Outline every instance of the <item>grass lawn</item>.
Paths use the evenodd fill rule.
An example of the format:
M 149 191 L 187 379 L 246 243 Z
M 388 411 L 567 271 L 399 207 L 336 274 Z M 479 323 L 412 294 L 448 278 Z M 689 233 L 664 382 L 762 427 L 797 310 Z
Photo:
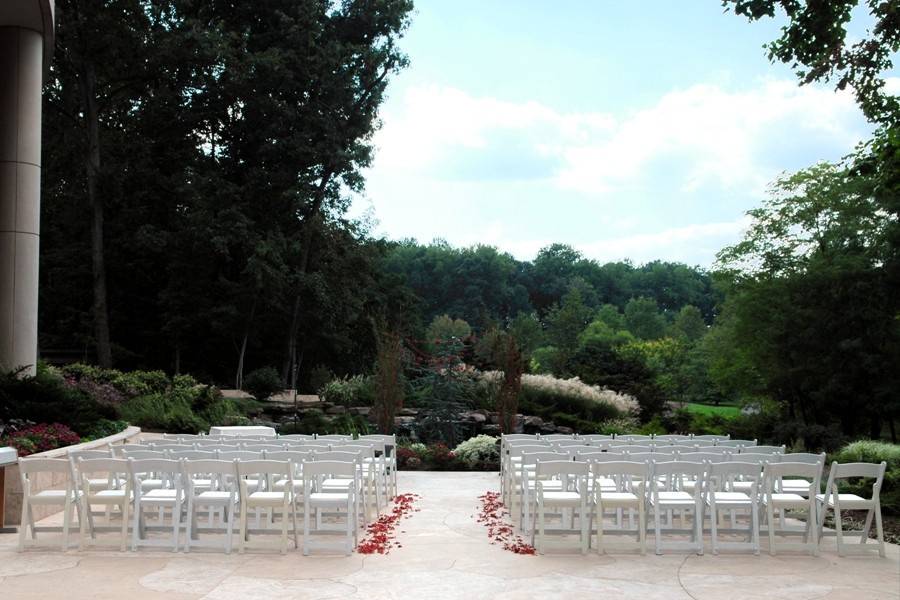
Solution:
M 740 408 L 737 406 L 722 405 L 718 406 L 693 403 L 689 403 L 684 406 L 690 413 L 709 415 L 718 415 L 727 418 L 733 418 L 740 415 Z

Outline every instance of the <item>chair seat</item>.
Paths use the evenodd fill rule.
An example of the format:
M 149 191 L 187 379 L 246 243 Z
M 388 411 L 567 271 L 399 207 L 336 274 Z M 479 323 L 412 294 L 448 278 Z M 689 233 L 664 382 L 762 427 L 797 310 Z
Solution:
M 729 506 L 742 505 L 751 505 L 751 498 L 746 494 L 742 492 L 716 492 L 714 496 L 716 504 L 720 506 L 725 505 Z M 712 504 L 712 494 L 707 497 L 707 504 Z
M 694 504 L 695 502 L 693 495 L 683 491 L 663 491 L 658 493 L 658 505 L 682 505 L 689 506 Z M 655 501 L 654 500 L 653 496 L 651 496 L 651 502 Z
M 89 503 L 100 503 L 107 502 L 111 503 L 120 502 L 126 499 L 125 490 L 117 490 L 99 490 L 91 493 L 88 497 Z M 131 494 L 128 494 L 128 500 L 131 501 Z
M 808 495 L 812 484 L 808 481 L 800 479 L 783 479 L 781 482 L 781 488 L 783 492 L 800 494 L 804 496 Z
M 287 484 L 287 480 L 283 479 L 278 481 L 274 482 L 273 487 L 274 490 L 283 491 Z M 292 490 L 303 490 L 303 481 L 295 479 L 292 483 Z
M 809 503 L 808 499 L 798 494 L 792 493 L 773 493 L 771 496 L 771 506 L 779 508 L 804 508 L 808 507 Z M 768 496 L 764 496 L 763 499 L 764 504 L 769 504 L 770 502 Z
M 602 491 L 599 497 L 599 502 L 601 505 L 612 506 L 618 506 L 637 505 L 642 501 L 636 494 L 628 492 L 618 492 L 614 491 L 610 492 Z
M 345 505 L 349 499 L 349 495 L 346 493 L 324 492 L 314 492 L 309 495 L 310 502 L 318 504 L 334 504 Z
M 840 508 L 846 510 L 857 510 L 868 509 L 873 506 L 872 500 L 863 498 L 854 494 L 838 494 L 838 499 L 840 504 Z M 835 507 L 834 495 L 831 495 L 828 500 L 828 507 Z M 816 494 L 817 502 L 824 503 L 824 494 Z
M 284 492 L 266 491 L 257 491 L 249 494 L 248 498 L 249 504 L 258 505 L 264 505 L 279 506 L 283 504 L 285 496 Z
M 229 491 L 216 491 L 208 490 L 202 492 L 195 497 L 195 502 L 200 501 L 214 501 L 225 502 L 229 501 L 232 495 Z M 238 495 L 234 495 L 236 501 L 238 499 Z
M 541 487 L 545 490 L 562 490 L 562 482 L 557 480 L 544 480 L 540 481 Z M 528 488 L 532 490 L 536 489 L 539 482 L 530 478 L 527 483 Z
M 140 499 L 141 503 L 144 503 L 158 505 L 175 505 L 176 501 L 176 490 L 172 489 L 153 489 L 141 494 Z
M 353 479 L 345 478 L 332 478 L 330 479 L 325 479 L 322 483 L 322 487 L 333 490 L 336 489 L 347 489 L 351 487 L 353 483 Z
M 29 503 L 34 504 L 64 504 L 67 497 L 72 500 L 74 500 L 80 495 L 80 491 L 76 490 L 71 490 L 68 494 L 66 490 L 45 490 L 29 496 Z
M 142 490 L 146 490 L 159 488 L 163 487 L 163 481 L 160 479 L 150 478 L 152 479 L 144 479 L 140 480 L 141 484 Z
M 732 489 L 736 491 L 743 492 L 748 492 L 752 489 L 753 483 L 752 481 L 734 481 L 731 485 Z
M 581 503 L 581 496 L 578 492 L 564 491 L 545 491 L 542 495 L 544 500 L 544 504 L 571 504 L 576 505 Z

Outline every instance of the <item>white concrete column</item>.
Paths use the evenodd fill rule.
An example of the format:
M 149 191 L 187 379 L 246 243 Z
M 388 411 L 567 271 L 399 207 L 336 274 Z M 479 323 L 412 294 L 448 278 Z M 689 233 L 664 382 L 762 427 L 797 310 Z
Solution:
M 33 374 L 37 358 L 37 327 L 41 146 L 41 92 L 43 68 L 43 35 L 36 30 L 12 26 L 0 26 L 0 369 L 8 370 L 26 365 Z

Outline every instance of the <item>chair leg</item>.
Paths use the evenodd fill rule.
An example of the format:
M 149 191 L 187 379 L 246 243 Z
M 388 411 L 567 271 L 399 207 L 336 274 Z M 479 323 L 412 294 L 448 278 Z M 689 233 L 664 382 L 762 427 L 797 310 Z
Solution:
M 695 542 L 697 545 L 697 555 L 702 556 L 704 552 L 703 529 L 703 505 L 699 504 L 699 499 L 695 506 L 694 532 Z
M 239 554 L 243 554 L 247 532 L 247 510 L 246 502 L 242 502 L 241 506 L 238 545 Z
M 31 528 L 31 536 L 32 540 L 35 540 L 37 536 L 34 517 L 33 512 L 33 508 L 31 504 L 32 503 L 28 503 L 27 508 L 28 513 L 29 521 L 31 525 L 30 530 Z
M 861 532 L 859 544 L 866 544 L 868 539 L 869 532 L 871 528 L 872 524 L 874 511 L 874 507 L 869 509 L 867 513 L 865 522 Z
M 587 528 L 589 520 L 584 513 L 587 511 L 587 505 L 583 504 L 581 506 L 581 512 L 578 513 L 578 519 L 581 523 L 581 554 L 587 554 L 588 541 L 590 538 L 590 533 Z
M 758 556 L 760 553 L 759 526 L 759 513 L 757 505 L 753 504 L 751 507 L 751 513 L 750 517 L 751 523 L 751 541 L 754 554 Z
M 178 551 L 180 532 L 181 504 L 181 500 L 176 500 L 172 515 L 173 527 L 173 553 Z
M 233 546 L 233 538 L 234 516 L 235 507 L 234 503 L 230 503 L 227 509 L 227 525 L 226 554 L 230 554 Z M 224 508 L 222 513 L 225 513 Z
M 655 552 L 658 556 L 662 554 L 661 541 L 661 510 L 659 506 L 654 506 L 655 537 Z
M 711 547 L 713 555 L 718 555 L 719 553 L 717 532 L 718 510 L 717 506 L 714 503 L 710 505 L 710 515 L 711 537 Z
M 22 510 L 21 513 L 20 524 L 18 539 L 18 551 L 22 551 L 24 549 L 26 541 L 27 530 L 30 526 L 33 530 L 34 524 L 28 520 L 31 515 L 30 508 L 30 504 L 26 493 L 23 498 Z
M 139 535 L 143 535 L 142 518 L 143 520 L 143 508 L 139 500 L 136 499 L 134 509 L 132 532 L 132 539 L 131 548 L 132 552 L 136 551 Z
M 844 556 L 843 536 L 842 523 L 842 516 L 839 507 L 836 502 L 833 508 L 833 513 L 835 522 L 836 540 L 838 552 L 839 556 Z
M 880 504 L 880 500 L 875 503 L 873 510 L 875 515 L 876 533 L 879 546 L 878 554 L 881 558 L 885 558 L 885 546 L 884 539 L 882 518 Z
M 127 540 L 127 535 L 129 511 L 129 507 L 130 505 L 126 497 L 121 508 L 122 508 L 122 524 L 120 538 L 120 550 L 124 552 L 126 550 Z
M 62 551 L 65 552 L 68 548 L 68 542 L 69 530 L 71 522 L 72 503 L 71 499 L 67 497 L 64 508 L 64 517 L 62 543 Z
M 774 510 L 770 501 L 766 506 L 767 528 L 769 543 L 769 552 L 771 556 L 776 556 L 775 537 L 775 531 Z
M 537 504 L 536 512 L 538 516 L 538 524 L 539 528 L 538 541 L 538 551 L 540 554 L 544 554 L 545 519 L 543 498 L 539 497 Z
M 646 511 L 642 500 L 639 500 L 638 515 L 638 524 L 639 528 L 638 535 L 638 539 L 641 555 L 646 555 Z
M 304 532 L 303 537 L 304 541 L 303 546 L 303 555 L 305 556 L 309 555 L 309 547 L 310 525 L 310 511 L 312 508 L 309 503 L 304 502 Z
M 185 530 L 185 542 L 184 549 L 185 553 L 190 553 L 191 541 L 197 527 L 196 516 L 194 511 L 195 507 L 193 503 L 193 497 L 189 496 L 187 501 Z M 212 510 L 210 506 L 210 511 Z
M 288 503 L 282 503 L 282 515 L 281 548 L 281 553 L 286 555 L 287 549 L 287 543 L 288 507 Z M 273 516 L 274 514 L 274 508 L 273 510 Z

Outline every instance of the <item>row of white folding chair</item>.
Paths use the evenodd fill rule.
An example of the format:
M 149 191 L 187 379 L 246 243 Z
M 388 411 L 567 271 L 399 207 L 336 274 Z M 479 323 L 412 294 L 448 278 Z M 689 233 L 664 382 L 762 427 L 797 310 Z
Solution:
M 364 485 L 361 491 L 362 512 L 360 517 L 365 524 L 373 518 L 372 513 L 377 516 L 380 512 L 383 505 L 382 492 L 387 489 L 383 464 L 374 454 L 375 444 L 360 444 L 340 444 L 291 447 L 287 450 L 279 446 L 270 446 L 265 449 L 243 450 L 218 450 L 214 451 L 194 450 L 171 450 L 125 451 L 121 454 L 127 458 L 147 459 L 152 458 L 162 458 L 200 460 L 270 460 L 276 457 L 280 460 L 292 460 L 297 470 L 296 475 L 299 479 L 301 473 L 301 462 L 310 458 L 320 460 L 327 455 L 347 458 L 351 455 L 358 456 L 360 462 L 361 480 Z M 158 483 L 156 479 L 152 479 L 150 485 Z
M 716 469 L 729 469 L 738 466 L 748 471 L 743 475 L 754 474 L 756 476 L 730 482 L 734 493 L 745 494 L 757 484 L 753 480 L 758 479 L 763 464 L 779 459 L 779 455 L 729 455 L 705 453 L 686 453 L 676 456 L 675 462 L 710 465 L 716 463 L 724 464 L 724 467 L 709 467 Z M 597 453 L 581 455 L 575 458 L 600 464 L 612 462 L 633 461 L 637 460 L 653 465 L 663 457 L 659 455 L 643 454 L 633 454 Z M 523 456 L 522 494 L 524 498 L 520 512 L 520 523 L 526 523 L 530 505 L 528 495 L 530 491 L 526 470 L 528 465 L 533 465 L 535 458 L 546 460 L 562 458 L 563 454 L 549 455 L 539 453 Z M 704 472 L 701 468 L 694 475 L 680 476 L 678 492 L 682 493 L 701 494 L 704 490 Z M 818 489 L 814 484 L 803 479 L 793 480 L 778 478 L 777 486 L 774 490 L 776 499 L 780 497 L 782 482 L 794 481 L 805 486 L 805 496 L 808 500 L 812 490 Z M 824 455 L 796 455 L 801 459 L 806 460 L 813 465 L 812 469 L 820 472 Z M 733 497 L 725 499 L 729 504 L 747 505 L 750 501 L 745 498 L 737 501 Z M 657 486 L 669 475 L 661 474 L 655 476 L 654 482 Z M 598 480 L 597 487 L 610 483 Z M 693 536 L 695 543 L 698 538 L 695 532 Z M 666 457 L 666 461 L 671 461 L 673 457 Z M 715 538 L 715 526 L 712 532 Z M 732 523 L 734 519 L 732 506 Z
M 78 476 L 73 473 L 70 462 L 65 459 L 23 459 L 21 471 L 24 491 L 22 527 L 20 531 L 20 548 L 25 546 L 26 531 L 30 529 L 33 540 L 38 532 L 32 517 L 32 505 L 58 504 L 64 507 L 63 549 L 67 548 L 73 507 L 79 510 L 80 547 L 84 546 L 88 528 L 92 540 L 100 528 L 96 527 L 90 512 L 90 505 L 103 505 L 117 508 L 121 514 L 120 547 L 125 550 L 130 508 L 132 524 L 132 550 L 139 545 L 159 545 L 154 541 L 144 540 L 144 509 L 148 507 L 168 509 L 172 516 L 172 538 L 166 544 L 177 550 L 182 505 L 188 501 L 187 540 L 185 550 L 189 550 L 193 536 L 192 525 L 196 523 L 196 504 L 229 508 L 226 550 L 230 551 L 234 506 L 242 505 L 241 540 L 247 537 L 246 513 L 251 508 L 276 506 L 275 498 L 293 497 L 296 487 L 292 482 L 294 471 L 290 460 L 259 460 L 243 461 L 147 459 L 78 458 Z M 355 543 L 358 510 L 354 509 L 356 484 L 352 484 L 343 490 L 327 490 L 327 483 L 319 477 L 324 474 L 339 475 L 353 481 L 359 477 L 358 462 L 347 461 L 344 454 L 338 468 L 323 471 L 316 465 L 333 461 L 314 460 L 304 462 L 304 472 L 312 466 L 310 474 L 304 475 L 304 482 L 312 475 L 320 478 L 314 487 L 304 486 L 304 502 L 312 495 L 312 506 L 333 506 L 337 498 L 354 500 L 347 504 L 347 532 Z M 31 493 L 32 475 L 45 472 L 61 474 L 65 480 L 65 489 Z M 145 490 L 140 482 L 146 473 L 165 481 L 162 487 Z M 269 478 L 264 491 L 249 476 L 264 472 L 255 469 L 261 465 L 271 467 L 265 472 Z M 223 476 L 199 486 L 197 476 L 207 477 L 216 472 Z M 285 548 L 286 514 L 282 514 L 282 552 Z M 279 475 L 286 484 L 273 487 L 273 474 Z M 105 480 L 110 483 L 104 488 L 94 485 L 94 480 Z M 237 496 L 234 486 L 235 476 L 240 483 L 241 493 Z M 223 486 L 231 486 L 230 491 L 213 488 Z M 346 537 L 348 553 L 351 538 Z M 185 499 L 185 484 L 189 491 Z
M 526 478 L 526 490 L 535 489 L 536 504 L 533 522 L 543 524 L 548 497 L 556 507 L 579 507 L 580 536 L 582 552 L 586 551 L 588 536 L 592 535 L 595 510 L 600 512 L 597 521 L 597 546 L 601 551 L 607 547 L 603 540 L 605 528 L 603 521 L 605 511 L 629 509 L 638 513 L 638 526 L 623 532 L 637 534 L 637 548 L 645 552 L 646 506 L 653 509 L 656 550 L 660 554 L 665 549 L 688 549 L 703 553 L 703 521 L 706 508 L 710 511 L 713 552 L 718 552 L 719 548 L 729 547 L 759 551 L 758 513 L 760 469 L 757 464 L 733 462 L 710 463 L 675 461 L 655 463 L 615 461 L 588 463 L 579 463 L 578 472 L 582 473 L 589 467 L 593 486 L 582 483 L 583 488 L 567 486 L 565 478 L 557 478 L 563 462 L 546 457 L 546 462 L 537 461 L 533 487 Z M 745 543 L 721 542 L 718 535 L 718 518 L 720 510 L 747 510 L 750 522 L 747 531 L 749 541 Z M 683 512 L 693 512 L 693 522 L 690 528 L 691 540 L 687 542 L 663 542 L 662 514 L 675 510 Z M 752 482 L 747 492 L 736 492 L 730 485 L 735 479 Z M 682 481 L 705 479 L 709 482 L 688 491 L 682 488 Z M 545 531 L 543 526 L 537 528 L 538 549 L 543 552 Z M 584 502 L 592 508 L 589 519 L 585 521 Z M 537 534 L 532 526 L 532 539 Z M 573 468 L 562 467 L 567 473 Z
M 717 442 L 730 440 L 730 434 L 716 435 L 672 434 L 659 435 L 621 434 L 551 434 L 547 435 L 537 434 L 503 434 L 502 439 L 511 441 L 522 440 L 543 440 L 556 441 L 573 439 L 578 440 L 590 440 L 594 441 L 607 440 L 637 441 L 660 440 L 676 441 L 687 440 L 693 440 Z

